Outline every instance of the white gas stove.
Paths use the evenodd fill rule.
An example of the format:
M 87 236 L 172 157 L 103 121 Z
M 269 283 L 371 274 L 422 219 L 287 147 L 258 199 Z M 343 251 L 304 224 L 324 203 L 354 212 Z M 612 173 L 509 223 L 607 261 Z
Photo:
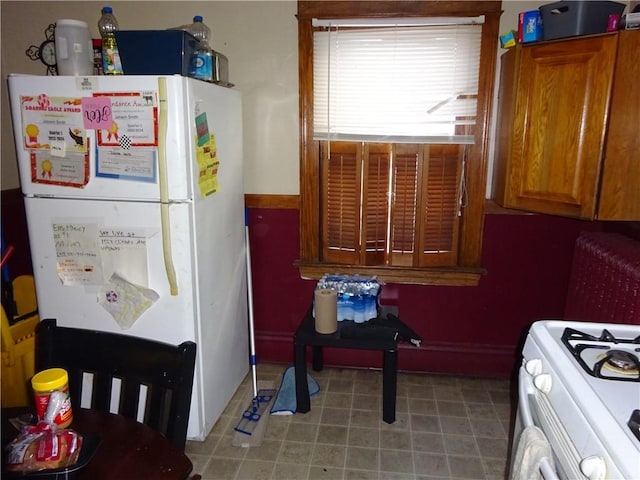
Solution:
M 519 405 L 514 444 L 523 428 L 532 425 L 539 427 L 548 439 L 553 455 L 553 460 L 546 465 L 547 474 L 543 471 L 544 479 L 556 477 L 567 480 L 590 479 L 640 480 L 640 434 L 638 425 L 640 418 L 640 326 L 630 325 L 544 320 L 534 323 L 530 329 L 523 348 L 523 360 L 519 378 Z

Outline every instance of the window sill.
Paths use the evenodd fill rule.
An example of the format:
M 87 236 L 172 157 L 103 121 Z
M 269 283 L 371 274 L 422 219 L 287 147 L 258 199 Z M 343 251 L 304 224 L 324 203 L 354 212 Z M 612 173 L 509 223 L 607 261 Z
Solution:
M 302 278 L 309 279 L 320 279 L 325 273 L 335 273 L 368 276 L 375 276 L 380 280 L 386 283 L 426 285 L 461 286 L 477 286 L 481 277 L 486 273 L 485 269 L 478 267 L 445 267 L 419 268 L 372 266 L 361 266 L 311 262 L 298 260 L 293 264 L 298 267 Z

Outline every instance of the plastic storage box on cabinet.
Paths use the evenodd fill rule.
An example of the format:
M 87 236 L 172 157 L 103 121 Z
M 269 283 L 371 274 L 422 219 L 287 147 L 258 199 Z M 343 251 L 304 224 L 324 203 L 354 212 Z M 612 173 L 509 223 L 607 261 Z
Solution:
M 625 4 L 611 1 L 572 1 L 566 0 L 540 6 L 539 8 L 542 18 L 544 40 L 548 40 L 576 36 L 602 33 L 606 32 L 610 21 L 610 15 L 621 16 L 625 8 Z

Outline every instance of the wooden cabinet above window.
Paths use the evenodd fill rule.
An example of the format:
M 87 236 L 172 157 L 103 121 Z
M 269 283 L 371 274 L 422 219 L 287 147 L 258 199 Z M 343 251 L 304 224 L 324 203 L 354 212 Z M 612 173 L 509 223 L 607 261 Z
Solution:
M 517 46 L 501 56 L 501 75 L 499 95 L 497 141 L 493 183 L 493 199 L 503 207 L 592 220 L 640 220 L 640 80 L 640 63 L 637 56 L 640 49 L 640 29 L 614 33 Z

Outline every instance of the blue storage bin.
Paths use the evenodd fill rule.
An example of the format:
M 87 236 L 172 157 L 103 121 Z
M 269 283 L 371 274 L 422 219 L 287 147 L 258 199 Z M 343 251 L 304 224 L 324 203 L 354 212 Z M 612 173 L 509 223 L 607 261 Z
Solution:
M 125 75 L 146 75 L 181 74 L 188 77 L 190 59 L 199 41 L 190 34 L 181 30 L 122 30 L 115 32 L 117 44 Z

